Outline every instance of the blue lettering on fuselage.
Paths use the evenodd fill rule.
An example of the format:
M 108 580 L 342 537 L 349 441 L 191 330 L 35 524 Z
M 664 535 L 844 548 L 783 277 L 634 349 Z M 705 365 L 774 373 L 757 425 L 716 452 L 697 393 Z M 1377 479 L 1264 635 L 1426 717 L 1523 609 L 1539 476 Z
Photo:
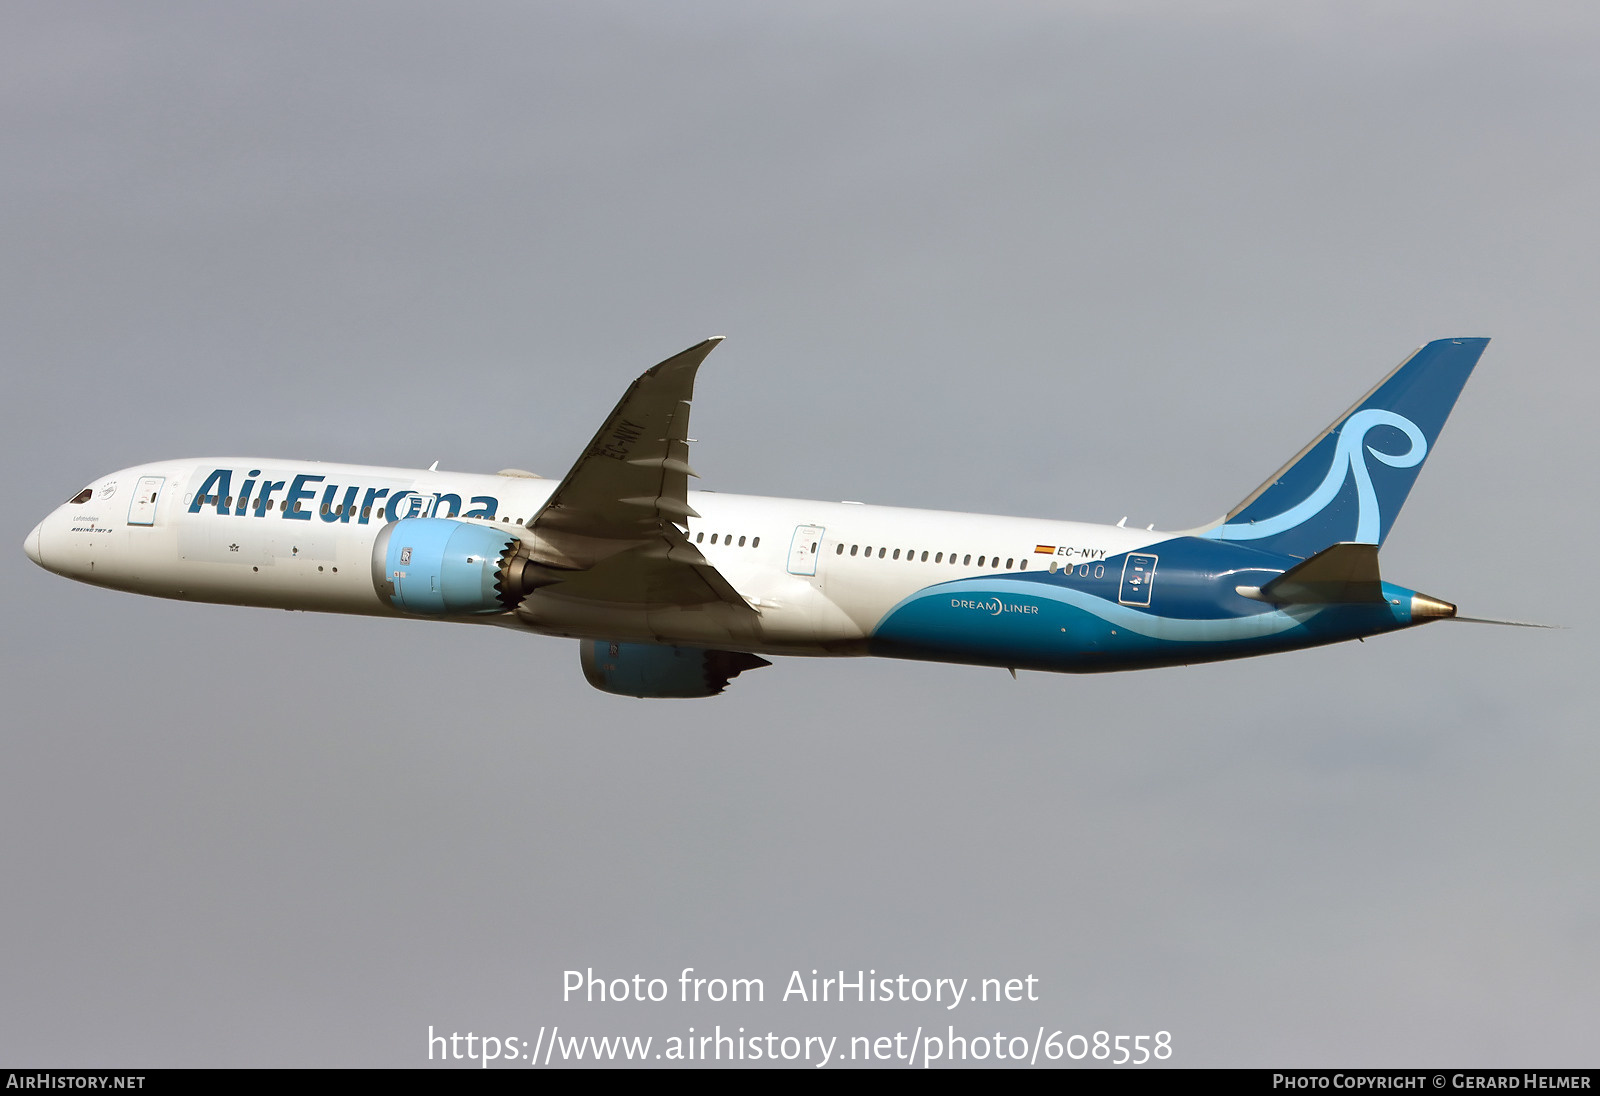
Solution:
M 330 483 L 323 475 L 304 473 L 295 475 L 291 481 L 262 481 L 253 501 L 249 498 L 260 472 L 251 468 L 236 501 L 232 495 L 233 470 L 219 467 L 208 474 L 188 505 L 187 512 L 194 515 L 209 507 L 219 516 L 264 517 L 270 511 L 285 519 L 308 521 L 312 518 L 312 502 L 321 490 L 321 504 L 315 509 L 322 522 L 366 525 L 374 518 L 387 522 L 413 517 L 496 519 L 499 501 L 494 496 L 472 496 L 465 505 L 460 494 L 449 492 L 426 492 L 376 487 Z M 272 500 L 271 495 L 287 486 L 288 491 L 281 500 Z M 359 511 L 354 503 L 359 492 L 362 500 Z

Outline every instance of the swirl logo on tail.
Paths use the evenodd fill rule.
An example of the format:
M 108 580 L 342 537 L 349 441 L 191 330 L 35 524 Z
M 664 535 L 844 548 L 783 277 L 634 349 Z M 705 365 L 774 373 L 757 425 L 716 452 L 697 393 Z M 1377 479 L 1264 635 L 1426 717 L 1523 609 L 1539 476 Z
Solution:
M 1274 536 L 1297 527 L 1319 514 L 1338 496 L 1348 478 L 1353 477 L 1356 485 L 1358 505 L 1357 527 L 1351 541 L 1378 544 L 1382 528 L 1380 507 L 1362 449 L 1387 466 L 1397 468 L 1412 468 L 1422 462 L 1428 451 L 1427 440 L 1418 426 L 1409 419 L 1386 409 L 1370 408 L 1351 414 L 1340 428 L 1332 461 L 1324 479 L 1310 495 L 1296 506 L 1275 516 L 1247 522 L 1225 524 L 1203 534 L 1211 539 L 1252 540 Z M 1376 426 L 1391 426 L 1404 433 L 1410 444 L 1405 453 L 1387 453 L 1363 444 L 1367 433 Z

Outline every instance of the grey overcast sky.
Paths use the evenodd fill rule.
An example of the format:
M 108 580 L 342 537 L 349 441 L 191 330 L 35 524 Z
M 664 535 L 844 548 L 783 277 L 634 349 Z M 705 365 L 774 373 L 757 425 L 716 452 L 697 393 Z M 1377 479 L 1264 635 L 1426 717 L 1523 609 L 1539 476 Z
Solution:
M 1117 3 L 11 3 L 0 38 L 0 439 L 11 484 L 0 781 L 0 1063 L 27 1066 L 426 1065 L 428 1032 L 684 1036 L 690 1028 L 849 1038 L 954 1026 L 957 1034 L 1172 1034 L 1173 1063 L 1192 1065 L 1594 1065 L 1600 998 L 1594 578 L 1575 550 L 1596 538 L 1593 302 L 1600 297 L 1600 17 L 1592 3 Z M 729 337 L 699 375 L 695 463 L 708 489 L 1186 528 L 1221 514 L 1420 342 L 1458 334 L 1494 338 L 1383 553 L 1386 574 L 1474 613 L 1569 625 L 1545 632 L 1448 624 L 1323 650 L 1205 667 L 1084 678 L 866 660 L 781 660 L 706 702 L 643 702 L 592 691 L 570 642 L 483 629 L 162 602 L 80 586 L 31 566 L 20 547 L 30 526 L 95 476 L 145 460 L 229 453 L 560 475 L 637 372 L 712 333 Z M 780 1000 L 791 971 L 969 978 L 1036 976 L 1038 1001 L 1004 1005 L 812 1004 Z M 675 979 L 684 968 L 766 982 L 761 1005 L 563 1003 L 563 971 Z

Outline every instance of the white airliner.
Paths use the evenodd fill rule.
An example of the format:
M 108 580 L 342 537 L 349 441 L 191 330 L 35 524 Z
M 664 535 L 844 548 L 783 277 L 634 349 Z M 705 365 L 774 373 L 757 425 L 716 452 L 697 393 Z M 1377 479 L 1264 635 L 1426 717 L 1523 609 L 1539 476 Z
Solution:
M 634 382 L 567 475 L 557 483 L 513 469 L 490 475 L 253 458 L 188 459 L 129 467 L 95 481 L 39 523 L 26 539 L 27 556 L 49 571 L 95 585 L 182 600 L 493 624 L 580 639 L 583 673 L 599 690 L 639 697 L 711 697 L 742 671 L 771 664 L 762 655 L 869 655 L 1060 672 L 1121 670 L 1250 656 L 1367 636 L 1455 615 L 1455 606 L 1381 580 L 1376 555 L 1487 340 L 1441 339 L 1419 349 L 1227 515 L 1207 527 L 1175 533 L 1059 521 L 688 491 L 688 417 L 696 369 L 720 340 L 710 339 L 653 367 Z

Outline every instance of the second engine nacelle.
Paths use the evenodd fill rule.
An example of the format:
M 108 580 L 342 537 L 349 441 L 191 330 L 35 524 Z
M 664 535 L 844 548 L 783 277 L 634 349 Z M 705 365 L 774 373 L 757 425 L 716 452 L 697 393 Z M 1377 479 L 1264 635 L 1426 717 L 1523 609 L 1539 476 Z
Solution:
M 718 695 L 740 672 L 772 664 L 759 656 L 742 652 L 663 645 L 582 640 L 580 646 L 580 660 L 586 679 L 596 688 L 613 694 L 645 698 L 697 698 Z

